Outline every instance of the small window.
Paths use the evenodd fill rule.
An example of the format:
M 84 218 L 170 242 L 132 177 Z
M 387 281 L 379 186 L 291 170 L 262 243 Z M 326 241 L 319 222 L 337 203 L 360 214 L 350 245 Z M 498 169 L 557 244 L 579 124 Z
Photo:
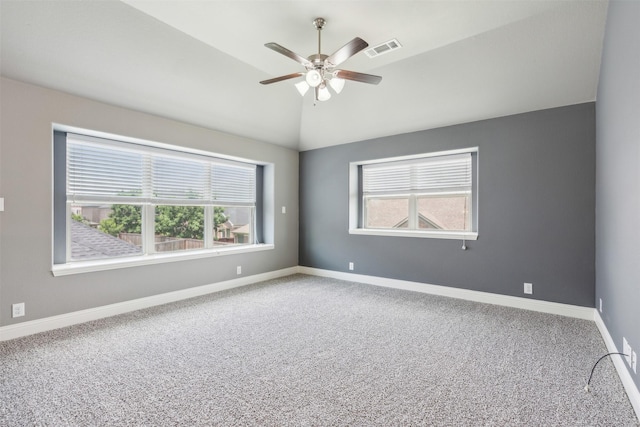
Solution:
M 408 157 L 383 159 L 372 161 L 351 163 L 350 176 L 351 184 L 350 221 L 350 233 L 356 234 L 393 235 L 423 237 L 477 239 L 477 178 L 477 149 L 473 149 L 426 154 Z

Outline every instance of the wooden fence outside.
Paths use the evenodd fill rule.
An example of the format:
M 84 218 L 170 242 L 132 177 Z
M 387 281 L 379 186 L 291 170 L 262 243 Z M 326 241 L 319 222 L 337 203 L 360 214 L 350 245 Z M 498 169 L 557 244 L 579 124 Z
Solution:
M 199 249 L 204 248 L 204 241 L 199 239 L 177 238 L 166 236 L 155 236 L 155 252 L 164 252 L 184 250 Z M 140 234 L 134 233 L 120 233 L 118 237 L 123 240 L 140 247 L 142 246 L 142 238 Z

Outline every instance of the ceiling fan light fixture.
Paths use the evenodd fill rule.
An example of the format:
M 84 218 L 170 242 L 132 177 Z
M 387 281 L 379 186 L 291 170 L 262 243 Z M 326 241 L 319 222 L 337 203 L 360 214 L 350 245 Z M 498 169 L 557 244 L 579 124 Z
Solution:
M 322 18 L 316 18 L 313 23 L 318 33 L 318 53 L 310 55 L 306 58 L 274 42 L 266 43 L 266 47 L 297 62 L 305 68 L 304 72 L 292 73 L 278 77 L 260 81 L 261 84 L 265 85 L 300 77 L 304 77 L 304 81 L 295 84 L 296 89 L 303 97 L 310 88 L 314 88 L 313 92 L 315 101 L 325 101 L 331 98 L 331 92 L 327 86 L 331 86 L 332 90 L 338 94 L 342 91 L 347 80 L 377 85 L 383 77 L 341 69 L 336 69 L 336 67 L 354 55 L 368 47 L 368 43 L 361 38 L 356 37 L 330 55 L 323 54 L 321 48 L 321 31 L 327 22 Z
M 295 84 L 296 89 L 297 89 L 301 96 L 304 96 L 309 89 L 310 88 L 309 83 L 308 85 L 306 81 L 302 81 Z
M 318 70 L 312 69 L 306 73 L 305 79 L 307 84 L 312 87 L 317 87 L 323 82 L 323 78 Z
M 330 85 L 334 91 L 338 94 L 340 94 L 343 89 L 345 84 L 345 80 L 341 78 L 335 77 L 328 81 Z

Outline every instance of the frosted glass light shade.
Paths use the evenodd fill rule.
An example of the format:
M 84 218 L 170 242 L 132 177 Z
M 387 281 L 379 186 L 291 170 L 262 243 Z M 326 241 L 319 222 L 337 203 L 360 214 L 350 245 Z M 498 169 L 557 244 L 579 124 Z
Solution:
M 311 87 L 305 82 L 307 81 L 302 81 L 295 84 L 296 89 L 297 89 L 301 96 L 304 96 L 309 89 Z
M 335 78 L 335 77 L 328 81 L 333 89 L 338 95 L 343 89 L 345 84 L 345 80 L 340 78 Z
M 331 94 L 325 84 L 322 84 L 318 89 L 318 95 L 317 97 L 319 101 L 325 101 L 331 98 Z
M 323 80 L 321 75 L 320 72 L 314 69 L 307 72 L 306 75 L 305 79 L 307 84 L 312 87 L 317 87 L 321 84 Z

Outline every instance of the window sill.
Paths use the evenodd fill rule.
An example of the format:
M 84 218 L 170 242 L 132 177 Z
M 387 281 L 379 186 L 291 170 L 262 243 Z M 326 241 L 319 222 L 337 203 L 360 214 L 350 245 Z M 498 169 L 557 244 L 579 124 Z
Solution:
M 53 265 L 52 272 L 54 276 L 61 276 L 116 269 L 150 265 L 169 262 L 190 260 L 235 254 L 247 253 L 274 249 L 274 244 L 258 244 L 228 248 L 213 249 L 183 252 L 148 255 L 133 257 L 73 262 L 65 264 Z
M 349 234 L 362 235 L 383 236 L 428 238 L 441 239 L 464 240 L 477 240 L 478 236 L 478 232 L 436 231 L 427 231 L 387 229 L 368 229 L 356 228 L 354 229 L 349 229 Z

